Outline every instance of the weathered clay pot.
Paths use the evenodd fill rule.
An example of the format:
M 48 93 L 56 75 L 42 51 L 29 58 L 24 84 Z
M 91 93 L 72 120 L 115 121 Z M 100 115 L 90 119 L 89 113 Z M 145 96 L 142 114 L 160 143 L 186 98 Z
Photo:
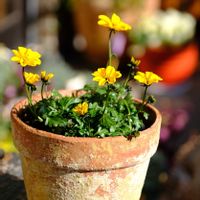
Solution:
M 151 115 L 153 124 L 147 129 L 140 132 L 140 136 L 131 140 L 124 137 L 90 138 L 67 137 L 35 129 L 22 122 L 17 115 L 18 111 L 26 104 L 26 100 L 22 100 L 13 107 L 11 113 L 14 143 L 19 151 L 21 157 L 25 184 L 27 195 L 29 200 L 139 200 L 144 182 L 149 162 L 151 157 L 155 152 L 157 148 L 159 140 L 161 120 L 161 116 L 157 109 L 148 105 Z

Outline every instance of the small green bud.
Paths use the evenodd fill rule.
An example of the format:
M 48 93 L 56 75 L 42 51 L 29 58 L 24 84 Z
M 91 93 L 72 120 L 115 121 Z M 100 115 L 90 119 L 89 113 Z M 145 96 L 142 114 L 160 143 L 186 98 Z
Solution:
M 147 100 L 148 101 L 146 102 L 151 104 L 156 102 L 155 96 L 154 98 L 152 95 L 150 95 Z

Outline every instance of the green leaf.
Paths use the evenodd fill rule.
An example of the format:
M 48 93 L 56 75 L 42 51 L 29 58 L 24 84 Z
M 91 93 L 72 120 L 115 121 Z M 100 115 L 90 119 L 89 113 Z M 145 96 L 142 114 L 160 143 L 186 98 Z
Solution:
M 103 128 L 102 130 L 101 128 L 97 131 L 96 136 L 102 137 L 102 138 L 109 135 L 109 134 L 108 130 Z
M 149 113 L 145 112 L 143 112 L 143 117 L 147 120 L 149 116 Z
M 110 116 L 111 115 L 105 114 L 104 114 L 102 118 L 102 119 L 101 123 L 102 121 L 101 125 L 104 127 L 107 127 L 108 128 L 116 123 L 115 122 Z

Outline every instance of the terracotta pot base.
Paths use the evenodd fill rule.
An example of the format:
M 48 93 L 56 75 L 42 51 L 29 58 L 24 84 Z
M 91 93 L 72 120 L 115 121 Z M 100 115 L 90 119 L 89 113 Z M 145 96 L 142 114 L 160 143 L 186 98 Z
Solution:
M 22 158 L 23 168 L 24 174 L 24 178 L 26 185 L 30 185 L 25 189 L 27 189 L 28 199 L 33 200 L 112 200 L 135 200 L 140 198 L 141 192 L 141 188 L 143 187 L 145 176 L 149 162 L 148 159 L 146 162 L 139 164 L 135 166 L 122 169 L 117 169 L 106 171 L 97 171 L 79 172 L 77 171 L 73 172 L 47 167 L 41 163 L 37 163 L 32 160 L 26 158 Z

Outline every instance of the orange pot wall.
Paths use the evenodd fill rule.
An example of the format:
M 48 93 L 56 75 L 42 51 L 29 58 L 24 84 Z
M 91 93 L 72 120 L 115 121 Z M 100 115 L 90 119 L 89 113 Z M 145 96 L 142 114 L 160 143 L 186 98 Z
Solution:
M 22 161 L 25 184 L 27 195 L 29 200 L 109 200 L 139 200 L 144 182 L 150 158 L 155 152 L 158 145 L 160 132 L 161 116 L 159 112 L 152 106 L 148 107 L 152 110 L 155 120 L 151 127 L 141 132 L 139 137 L 134 138 L 130 141 L 123 137 L 91 138 L 66 137 L 35 129 L 22 122 L 17 116 L 17 111 L 25 104 L 24 100 L 14 106 L 11 113 L 14 143 L 19 151 Z
M 141 71 L 152 71 L 157 74 L 163 78 L 163 82 L 169 84 L 178 84 L 188 79 L 195 71 L 197 66 L 198 60 L 198 47 L 194 44 L 190 44 L 178 50 L 170 49 L 148 49 L 144 56 L 141 58 Z

